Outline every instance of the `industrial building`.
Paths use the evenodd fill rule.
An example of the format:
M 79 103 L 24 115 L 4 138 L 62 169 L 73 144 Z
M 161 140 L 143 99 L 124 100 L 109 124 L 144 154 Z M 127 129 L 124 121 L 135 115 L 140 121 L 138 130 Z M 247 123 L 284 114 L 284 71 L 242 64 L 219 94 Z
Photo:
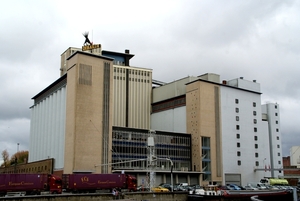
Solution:
M 171 181 L 171 169 L 174 183 L 185 182 L 192 184 L 206 184 L 210 182 L 215 182 L 221 184 L 230 183 L 245 184 L 251 180 L 258 180 L 268 174 L 275 177 L 282 174 L 279 170 L 282 166 L 279 104 L 269 103 L 262 106 L 261 101 L 260 84 L 255 81 L 250 81 L 240 78 L 229 80 L 220 80 L 220 75 L 209 73 L 198 76 L 192 76 L 183 78 L 170 83 L 154 82 L 152 75 L 152 69 L 130 66 L 130 61 L 134 56 L 128 49 L 123 53 L 102 50 L 101 44 L 94 49 L 84 50 L 77 48 L 68 48 L 61 56 L 60 77 L 46 88 L 33 97 L 30 139 L 29 163 L 54 157 L 54 172 L 58 174 L 69 173 L 105 173 L 126 171 L 136 176 L 139 184 L 143 183 L 148 177 L 149 168 L 156 173 L 156 184 Z M 147 142 L 148 136 L 153 136 L 155 144 L 153 151 L 159 160 L 155 161 L 155 166 L 149 166 L 149 148 Z

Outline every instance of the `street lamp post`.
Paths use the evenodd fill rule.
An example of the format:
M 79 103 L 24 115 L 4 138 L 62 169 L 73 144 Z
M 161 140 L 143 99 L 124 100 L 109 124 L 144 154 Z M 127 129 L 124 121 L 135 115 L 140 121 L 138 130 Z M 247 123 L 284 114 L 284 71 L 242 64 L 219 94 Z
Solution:
M 173 163 L 171 159 L 170 158 L 166 158 L 166 160 L 170 161 L 171 165 L 171 192 L 173 192 Z
M 15 155 L 15 165 L 14 163 L 15 167 L 14 170 L 15 168 L 14 172 L 17 173 L 17 161 L 18 161 L 17 157 L 19 150 L 19 143 L 17 143 L 17 153 Z
M 264 175 L 265 178 L 266 167 L 265 163 L 266 159 L 267 158 L 264 158 L 263 163 L 263 168 L 265 168 Z

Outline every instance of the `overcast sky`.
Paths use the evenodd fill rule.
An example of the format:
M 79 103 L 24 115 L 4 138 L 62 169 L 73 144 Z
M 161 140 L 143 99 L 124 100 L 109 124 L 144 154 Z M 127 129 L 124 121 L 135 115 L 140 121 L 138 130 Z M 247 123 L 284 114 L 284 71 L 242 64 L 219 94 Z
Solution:
M 17 143 L 20 143 L 19 150 L 29 150 L 30 116 L 30 111 L 29 107 L 33 105 L 31 98 L 60 77 L 60 55 L 69 47 L 81 47 L 84 41 L 82 33 L 86 31 L 90 32 L 89 38 L 95 43 L 101 43 L 104 50 L 123 52 L 127 49 L 136 56 L 130 61 L 132 66 L 149 68 L 153 69 L 153 79 L 168 82 L 187 76 L 196 76 L 206 73 L 215 73 L 220 75 L 222 80 L 228 80 L 240 77 L 249 80 L 256 80 L 261 84 L 262 104 L 269 102 L 278 103 L 280 107 L 283 156 L 290 156 L 289 149 L 293 146 L 300 146 L 300 66 L 300 1 L 294 0 L 247 0 L 239 1 L 235 0 L 217 1 L 212 0 L 192 1 L 186 0 L 178 1 L 174 0 L 166 1 L 132 1 L 128 0 L 112 1 L 79 1 L 45 1 L 15 1 L 1 1 L 0 14 L 0 151 L 7 149 L 11 156 L 18 150 Z

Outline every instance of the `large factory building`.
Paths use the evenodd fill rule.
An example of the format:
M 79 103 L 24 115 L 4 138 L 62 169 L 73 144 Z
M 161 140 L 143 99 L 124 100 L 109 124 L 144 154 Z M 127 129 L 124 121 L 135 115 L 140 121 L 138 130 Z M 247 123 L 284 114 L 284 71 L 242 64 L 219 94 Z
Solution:
M 241 78 L 220 81 L 220 75 L 209 73 L 198 76 L 182 78 L 171 83 L 155 82 L 152 78 L 152 69 L 130 66 L 130 60 L 135 56 L 127 50 L 123 53 L 103 50 L 100 44 L 93 49 L 68 48 L 61 56 L 60 77 L 46 88 L 33 97 L 30 139 L 29 162 L 33 162 L 50 158 L 54 159 L 54 173 L 58 174 L 69 173 L 109 173 L 125 171 L 136 176 L 139 184 L 147 180 L 149 148 L 147 140 L 150 135 L 154 138 L 154 152 L 157 157 L 165 160 L 157 160 L 155 167 L 151 167 L 156 174 L 156 184 L 164 182 L 170 183 L 171 177 L 171 160 L 173 165 L 174 183 L 185 182 L 192 184 L 206 184 L 210 182 L 215 182 L 220 184 L 231 183 L 246 184 L 251 179 L 257 180 L 265 176 L 277 176 L 282 174 L 278 168 L 282 166 L 281 152 L 280 117 L 278 104 L 261 105 L 261 95 L 259 83 Z M 264 171 L 267 166 L 268 172 Z

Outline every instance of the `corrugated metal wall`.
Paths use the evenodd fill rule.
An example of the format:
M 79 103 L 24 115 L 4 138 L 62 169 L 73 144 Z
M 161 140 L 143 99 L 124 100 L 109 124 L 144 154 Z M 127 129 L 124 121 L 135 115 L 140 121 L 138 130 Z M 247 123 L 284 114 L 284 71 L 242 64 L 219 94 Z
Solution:
M 114 65 L 114 120 L 113 125 L 115 126 L 137 128 L 146 129 L 150 129 L 150 116 L 151 100 L 152 78 L 152 71 L 148 69 L 143 69 L 130 67 L 118 66 Z
M 59 169 L 63 168 L 64 164 L 65 125 L 66 111 L 66 87 L 65 85 L 60 88 L 48 96 L 43 100 L 35 104 L 31 109 L 31 124 L 30 137 L 29 158 L 29 162 L 51 158 L 55 158 L 55 164 L 54 169 Z

